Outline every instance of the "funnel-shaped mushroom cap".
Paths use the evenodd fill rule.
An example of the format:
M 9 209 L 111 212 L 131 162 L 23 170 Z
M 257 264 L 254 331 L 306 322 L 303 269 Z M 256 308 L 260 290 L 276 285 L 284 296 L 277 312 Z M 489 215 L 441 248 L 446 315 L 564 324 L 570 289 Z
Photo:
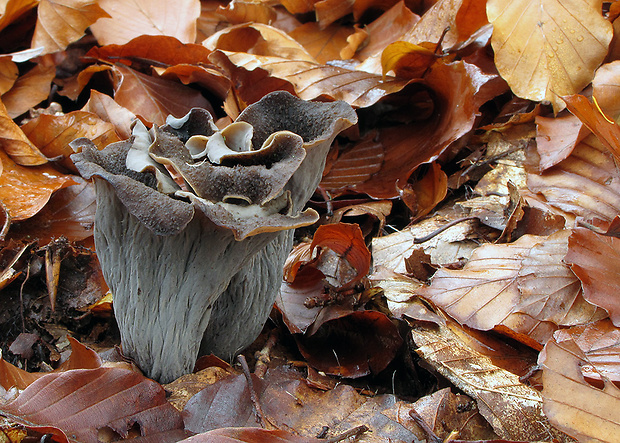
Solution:
M 309 103 L 284 92 L 275 92 L 247 108 L 236 122 L 221 131 L 217 130 L 208 111 L 195 109 L 181 119 L 170 118 L 165 126 L 148 130 L 138 122 L 129 140 L 112 144 L 99 152 L 89 140 L 79 139 L 71 144 L 78 152 L 71 157 L 83 177 L 95 179 L 98 203 L 95 225 L 95 242 L 105 278 L 114 295 L 115 315 L 120 328 L 123 351 L 151 377 L 166 383 L 192 370 L 215 303 L 224 292 L 230 300 L 226 305 L 233 307 L 230 321 L 245 321 L 234 317 L 235 307 L 255 303 L 272 305 L 272 289 L 265 300 L 255 293 L 239 295 L 238 288 L 229 287 L 232 279 L 250 263 L 249 270 L 267 266 L 281 267 L 281 260 L 259 260 L 261 267 L 251 264 L 275 238 L 279 247 L 266 249 L 286 255 L 290 246 L 288 230 L 314 223 L 318 217 L 314 210 L 301 211 L 319 182 L 329 146 L 339 131 L 355 123 L 356 115 L 346 103 Z M 240 351 L 230 348 L 251 342 L 257 333 L 254 328 L 236 330 L 238 337 L 219 347 L 224 353 Z M 262 308 L 254 315 L 240 308 L 255 326 L 264 323 L 268 309 Z M 270 281 L 281 278 L 281 269 L 268 273 Z M 251 275 L 249 281 L 264 277 Z

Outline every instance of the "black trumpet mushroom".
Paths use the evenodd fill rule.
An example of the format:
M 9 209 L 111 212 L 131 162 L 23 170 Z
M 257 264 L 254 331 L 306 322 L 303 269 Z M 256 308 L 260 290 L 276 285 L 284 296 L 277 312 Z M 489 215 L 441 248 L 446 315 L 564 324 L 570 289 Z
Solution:
M 236 121 L 221 131 L 214 125 L 210 113 L 201 109 L 192 109 L 183 119 L 169 118 L 166 125 L 148 130 L 138 121 L 129 140 L 111 144 L 100 151 L 88 140 L 83 138 L 72 141 L 74 163 L 82 176 L 95 181 L 97 206 L 94 232 L 96 248 L 105 279 L 114 296 L 114 312 L 121 334 L 122 351 L 150 377 L 165 384 L 191 371 L 198 356 L 212 352 L 228 360 L 253 342 L 264 325 L 280 286 L 283 264 L 292 246 L 294 228 L 313 224 L 319 216 L 311 209 L 303 209 L 321 179 L 327 153 L 336 135 L 358 121 L 355 112 L 346 102 L 307 102 L 281 90 L 267 95 L 243 111 Z

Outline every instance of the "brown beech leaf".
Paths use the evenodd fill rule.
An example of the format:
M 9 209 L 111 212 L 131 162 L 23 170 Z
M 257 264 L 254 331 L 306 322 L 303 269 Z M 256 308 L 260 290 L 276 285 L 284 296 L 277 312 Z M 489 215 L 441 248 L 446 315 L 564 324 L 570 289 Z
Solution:
M 470 260 L 462 270 L 450 270 L 440 269 L 435 275 L 430 286 L 421 290 L 419 294 L 446 310 L 450 315 L 464 325 L 481 330 L 498 329 L 539 350 L 558 325 L 571 325 L 585 323 L 601 317 L 602 313 L 596 311 L 595 307 L 586 302 L 581 295 L 579 282 L 562 260 L 566 254 L 568 233 L 561 231 L 547 238 L 527 235 L 513 243 L 504 245 L 485 245 L 474 251 Z
M 401 0 L 368 25 L 366 29 L 369 34 L 368 43 L 356 54 L 355 58 L 362 61 L 362 65 L 359 69 L 377 74 L 381 74 L 381 64 L 373 63 L 374 68 L 367 67 L 365 61 L 370 57 L 380 56 L 382 51 L 390 44 L 399 40 L 420 20 L 419 16 L 413 13 L 410 9 L 405 6 L 405 2 Z
M 38 104 L 42 101 L 47 99 L 50 93 L 51 81 L 55 77 L 56 71 L 54 66 L 45 66 L 41 64 L 37 64 L 34 68 L 18 78 L 12 88 L 6 93 L 2 95 L 2 100 L 7 110 L 8 115 L 12 118 L 16 118 Z
M 595 366 L 573 340 L 558 342 L 553 338 L 547 344 L 541 358 L 541 362 L 543 366 L 543 409 L 545 414 L 554 426 L 581 441 L 614 441 L 620 433 L 620 390 L 608 379 L 601 374 L 602 387 L 597 387 L 590 384 L 584 379 L 582 368 L 586 367 L 595 368 Z
M 424 74 L 436 60 L 437 56 L 434 50 L 436 45 L 425 43 L 415 44 L 404 41 L 397 41 L 387 46 L 383 51 L 381 55 L 382 74 L 385 76 L 388 72 L 393 71 L 397 77 L 414 78 L 421 78 Z
M 565 107 L 560 96 L 578 93 L 592 80 L 595 70 L 606 56 L 613 32 L 611 24 L 601 16 L 600 2 L 596 0 L 566 3 L 555 0 L 487 0 L 487 13 L 489 20 L 493 25 L 492 45 L 494 50 L 497 69 L 517 96 L 537 101 L 549 100 L 556 111 Z
M 464 0 L 461 5 L 455 18 L 455 23 L 458 34 L 459 41 L 465 41 L 488 22 L 486 11 L 486 1 L 470 0 Z
M 571 113 L 577 116 L 598 138 L 612 153 L 615 157 L 616 161 L 620 161 L 620 129 L 616 123 L 609 120 L 601 111 L 588 101 L 586 97 L 579 95 L 571 95 L 573 96 L 562 97 Z
M 237 442 L 242 443 L 265 443 L 269 442 L 276 443 L 320 443 L 326 440 L 301 436 L 282 430 L 270 430 L 254 427 L 243 427 L 241 428 L 222 428 L 199 434 L 183 440 L 179 443 L 203 443 L 228 442 L 233 443 Z
M 598 219 L 603 222 L 610 223 L 620 212 L 620 175 L 615 165 L 614 158 L 607 148 L 593 135 L 589 135 L 575 147 L 572 154 L 565 160 L 541 174 L 528 173 L 527 178 L 527 187 L 533 192 L 542 194 L 548 205 L 587 220 Z
M 164 389 L 158 384 L 133 371 L 117 368 L 107 368 L 102 367 L 94 369 L 81 369 L 45 375 L 34 382 L 11 403 L 0 406 L 0 410 L 27 424 L 42 426 L 52 425 L 62 430 L 76 440 L 87 442 L 97 442 L 99 433 L 108 429 L 123 437 L 127 437 L 129 429 L 135 424 L 139 426 L 141 436 L 157 438 L 157 434 L 172 434 L 183 437 L 183 422 L 180 413 L 166 401 Z
M 33 216 L 43 208 L 54 191 L 76 183 L 71 176 L 63 174 L 48 165 L 26 167 L 18 165 L 11 160 L 4 152 L 0 150 L 0 161 L 2 165 L 2 173 L 0 177 L 0 200 L 5 206 L 13 221 L 23 220 Z
M 416 352 L 429 364 L 461 390 L 476 400 L 480 412 L 491 425 L 498 436 L 507 440 L 526 441 L 547 440 L 551 435 L 567 442 L 550 425 L 542 410 L 542 400 L 538 391 L 521 383 L 517 376 L 492 364 L 491 360 L 467 346 L 452 332 L 446 327 L 419 322 L 413 325 L 411 333 L 417 347 Z
M 167 1 L 157 0 L 99 0 L 98 3 L 101 8 L 110 15 L 110 18 L 101 18 L 90 27 L 92 32 L 101 45 L 116 44 L 124 44 L 141 35 L 165 35 L 173 37 L 185 43 L 194 43 L 196 36 L 196 22 L 200 14 L 200 2 L 196 0 L 183 0 L 172 3 Z
M 94 75 L 102 72 L 113 71 L 113 67 L 106 64 L 104 65 L 90 65 L 72 77 L 61 82 L 63 87 L 59 94 L 69 98 L 74 101 L 78 99 L 79 95 L 91 80 Z
M 211 51 L 201 45 L 190 43 L 183 43 L 174 37 L 162 35 L 141 35 L 124 44 L 112 44 L 101 47 L 94 47 L 90 49 L 86 56 L 113 63 L 120 62 L 130 67 L 133 63 L 153 65 L 156 61 L 167 65 L 204 63 Z
M 44 53 L 50 53 L 64 50 L 69 44 L 78 40 L 83 36 L 86 29 L 100 18 L 110 16 L 98 5 L 96 0 L 40 0 L 37 11 L 38 17 L 31 46 L 33 48 L 44 47 Z
M 592 323 L 559 330 L 554 333 L 554 337 L 557 343 L 561 343 L 570 340 L 574 341 L 577 345 L 584 353 L 591 365 L 585 365 L 580 368 L 583 375 L 589 383 L 600 388 L 603 386 L 601 375 L 612 381 L 618 386 L 620 382 L 620 362 L 617 357 L 620 352 L 620 328 L 615 327 L 609 319 L 604 319 L 597 322 Z
M 249 53 L 262 56 L 283 58 L 290 60 L 306 61 L 315 63 L 316 61 L 306 50 L 300 43 L 283 31 L 274 27 L 258 23 L 247 23 L 226 28 L 214 34 L 202 43 L 204 46 L 213 51 L 218 49 L 223 51 Z
M 15 21 L 21 16 L 31 9 L 37 6 L 38 1 L 34 0 L 10 0 L 2 2 L 0 6 L 0 31 Z
M 325 292 L 324 274 L 317 269 L 311 266 L 307 266 L 296 272 L 293 282 L 282 282 L 281 287 L 276 299 L 276 305 L 282 313 L 284 322 L 291 333 L 305 333 L 314 322 L 321 309 L 320 306 L 308 307 L 305 302 L 309 299 Z
M 23 125 L 21 129 L 25 134 L 39 149 L 47 158 L 55 158 L 60 157 L 65 160 L 60 163 L 66 168 L 77 174 L 77 170 L 73 166 L 72 161 L 68 158 L 73 152 L 68 143 L 79 137 L 87 137 L 91 140 L 101 149 L 109 144 L 120 140 L 111 123 L 105 122 L 96 115 L 88 112 L 80 111 L 74 111 L 67 114 L 57 115 L 43 114 Z
M 89 100 L 81 111 L 91 112 L 95 114 L 104 121 L 112 123 L 119 137 L 124 140 L 131 136 L 131 125 L 136 118 L 132 112 L 116 103 L 112 97 L 94 90 L 90 90 L 90 96 Z
M 392 78 L 382 81 L 381 76 L 329 65 L 323 65 L 309 61 L 289 60 L 284 58 L 272 56 L 261 56 L 240 52 L 230 53 L 217 50 L 209 58 L 229 73 L 233 81 L 240 85 L 239 91 L 245 102 L 250 103 L 275 87 L 282 88 L 282 81 L 288 83 L 301 99 L 311 100 L 321 96 L 325 96 L 335 100 L 343 100 L 356 107 L 366 107 L 375 103 L 384 96 L 399 91 L 406 86 L 407 81 Z M 282 80 L 277 86 L 272 86 L 274 78 Z
M 312 250 L 318 247 L 325 248 L 329 248 L 350 264 L 355 269 L 357 273 L 354 278 L 343 285 L 340 289 L 351 287 L 362 279 L 370 271 L 371 257 L 370 252 L 366 246 L 364 240 L 361 230 L 357 224 L 340 223 L 336 224 L 323 225 L 318 228 L 314 235 L 311 245 Z
M 40 244 L 47 244 L 54 239 L 64 237 L 71 241 L 81 241 L 93 235 L 93 230 L 96 207 L 96 198 L 93 183 L 84 181 L 75 185 L 60 189 L 53 194 L 46 205 L 34 216 L 26 220 L 12 224 L 9 238 L 37 238 Z
M 127 67 L 117 65 L 114 71 L 116 75 L 115 88 L 115 101 L 135 114 L 143 117 L 147 120 L 158 125 L 164 125 L 167 115 L 172 115 L 179 118 L 185 115 L 192 107 L 199 107 L 211 110 L 211 105 L 198 91 L 178 83 L 146 75 Z
M 568 157 L 576 146 L 588 133 L 579 119 L 571 114 L 558 115 L 556 118 L 536 116 L 535 120 L 537 128 L 536 143 L 537 151 L 540 157 L 539 167 L 543 171 L 557 164 Z
M 412 184 L 407 183 L 401 193 L 401 197 L 403 201 L 410 209 L 414 220 L 418 220 L 430 213 L 435 207 L 439 203 L 446 197 L 448 189 L 447 184 L 448 177 L 442 170 L 440 165 L 436 162 L 432 162 L 428 172 Z
M 570 265 L 572 270 L 581 281 L 584 293 L 584 298 L 590 302 L 605 309 L 616 326 L 620 326 L 620 301 L 617 296 L 620 292 L 620 276 L 617 271 L 620 267 L 620 239 L 598 234 L 585 228 L 576 228 L 572 233 L 569 239 L 569 248 L 565 260 Z
M 323 28 L 333 23 L 337 20 L 353 12 L 353 6 L 356 0 L 321 0 L 315 4 L 315 12 L 318 24 Z
M 222 14 L 231 24 L 237 24 L 250 22 L 268 24 L 276 20 L 277 16 L 276 10 L 271 6 L 265 3 L 246 1 L 233 0 L 225 7 L 220 6 L 217 11 L 217 13 Z
M 341 52 L 347 45 L 347 38 L 355 32 L 355 28 L 336 25 L 331 25 L 323 29 L 315 22 L 308 22 L 294 29 L 288 34 L 302 45 L 313 58 L 320 64 L 324 64 L 329 61 L 342 59 Z
M 19 75 L 19 71 L 16 63 L 11 60 L 13 59 L 9 56 L 2 56 L 0 59 L 0 96 L 9 90 L 10 90 L 13 85 L 17 79 Z
M 617 122 L 620 117 L 620 107 L 617 98 L 620 93 L 620 61 L 616 60 L 615 61 L 605 64 L 598 69 L 592 83 L 593 90 L 592 91 L 593 95 L 596 99 L 598 104 L 603 112 L 613 120 Z
M 21 165 L 32 166 L 41 165 L 47 163 L 47 159 L 31 141 L 30 141 L 19 127 L 8 114 L 4 104 L 0 100 L 0 147 L 16 162 Z

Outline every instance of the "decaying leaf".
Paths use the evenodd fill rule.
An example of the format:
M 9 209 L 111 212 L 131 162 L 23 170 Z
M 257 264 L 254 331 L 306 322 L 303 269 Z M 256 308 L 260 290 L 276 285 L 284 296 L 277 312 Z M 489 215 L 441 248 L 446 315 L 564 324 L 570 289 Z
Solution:
M 605 57 L 613 33 L 611 24 L 602 17 L 599 1 L 591 0 L 586 2 L 549 0 L 489 0 L 487 4 L 487 14 L 493 26 L 492 46 L 494 50 L 497 69 L 516 95 L 533 100 L 549 100 L 556 111 L 565 107 L 560 96 L 578 93 L 582 89 L 592 80 L 594 73 Z
M 26 136 L 16 123 L 12 119 L 9 115 L 2 101 L 0 101 L 0 146 L 13 160 L 19 164 L 30 166 L 40 165 L 47 163 L 47 159 L 38 149 Z
M 51 83 L 56 73 L 54 66 L 46 66 L 38 64 L 25 74 L 19 77 L 9 91 L 2 95 L 2 101 L 7 110 L 8 115 L 12 118 L 18 117 L 47 98 L 50 94 Z

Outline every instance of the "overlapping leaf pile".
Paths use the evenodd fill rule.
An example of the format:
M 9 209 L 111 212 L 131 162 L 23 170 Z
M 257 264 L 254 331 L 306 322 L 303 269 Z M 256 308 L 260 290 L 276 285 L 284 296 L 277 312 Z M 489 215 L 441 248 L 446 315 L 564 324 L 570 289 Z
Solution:
M 612 441 L 620 432 L 619 349 L 620 237 L 620 51 L 617 45 L 618 3 L 505 0 L 348 0 L 186 0 L 174 2 L 143 0 L 10 0 L 0 3 L 0 345 L 0 383 L 5 391 L 0 413 L 10 420 L 0 428 L 16 442 L 29 435 L 49 434 L 55 441 L 92 441 L 139 436 L 145 441 L 322 441 L 317 436 L 357 435 L 363 441 L 477 440 L 532 441 Z M 91 241 L 95 204 L 93 186 L 76 175 L 68 143 L 78 137 L 89 137 L 99 148 L 130 136 L 132 121 L 161 125 L 169 114 L 179 118 L 194 106 L 208 109 L 223 128 L 247 106 L 273 90 L 286 90 L 306 100 L 344 100 L 356 108 L 360 123 L 337 139 L 330 153 L 322 182 L 311 204 L 323 215 L 320 228 L 299 233 L 299 243 L 289 258 L 268 339 L 252 375 L 211 359 L 197 362 L 197 371 L 164 388 L 128 368 L 110 365 L 69 337 L 73 332 L 92 345 L 101 340 L 116 344 L 110 302 Z M 438 389 L 447 381 L 466 395 Z M 276 332 L 285 351 L 275 351 Z M 369 397 L 369 388 L 387 393 Z

